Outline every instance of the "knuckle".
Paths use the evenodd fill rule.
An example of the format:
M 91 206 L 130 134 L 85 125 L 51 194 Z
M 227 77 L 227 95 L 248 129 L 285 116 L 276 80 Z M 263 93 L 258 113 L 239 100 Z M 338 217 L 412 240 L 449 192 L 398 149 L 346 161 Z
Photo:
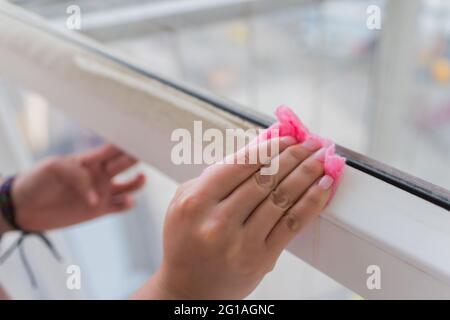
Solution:
M 286 209 L 290 207 L 291 205 L 291 201 L 287 193 L 288 192 L 285 192 L 281 186 L 279 186 L 273 191 L 272 191 L 269 197 L 273 204 L 278 207 L 282 209 Z
M 277 182 L 276 175 L 264 174 L 261 173 L 261 170 L 260 170 L 254 174 L 254 182 L 256 182 L 256 185 L 266 190 L 267 189 L 271 190 L 272 189 L 277 185 Z
M 227 228 L 227 224 L 225 220 L 223 219 L 213 219 L 215 220 L 210 220 L 204 225 L 200 228 L 200 233 L 199 231 L 200 240 L 204 243 L 216 244 L 221 238 L 223 238 Z
M 299 145 L 291 145 L 293 146 L 289 146 L 286 150 L 289 154 L 292 157 L 300 161 L 303 161 L 305 157 L 305 155 L 303 151 L 300 147 Z
M 218 240 L 218 235 L 219 233 L 217 229 L 212 227 L 203 227 L 198 231 L 197 236 L 197 241 L 205 248 L 214 248 Z
M 300 167 L 301 172 L 303 175 L 310 176 L 321 174 L 322 166 L 319 162 L 315 161 L 314 162 L 310 161 L 305 161 Z
M 285 224 L 287 225 L 288 229 L 292 231 L 293 232 L 297 232 L 301 227 L 301 223 L 300 219 L 298 215 L 292 212 L 289 212 L 283 219 Z
M 183 212 L 193 212 L 198 210 L 201 206 L 203 202 L 203 201 L 202 197 L 198 194 L 194 193 L 189 193 L 191 194 L 184 194 L 179 197 L 176 201 L 176 206 L 177 210 L 179 210 Z
M 317 192 L 310 192 L 310 193 L 306 195 L 305 200 L 307 206 L 310 207 L 318 207 L 322 206 L 323 202 L 323 198 L 322 195 Z

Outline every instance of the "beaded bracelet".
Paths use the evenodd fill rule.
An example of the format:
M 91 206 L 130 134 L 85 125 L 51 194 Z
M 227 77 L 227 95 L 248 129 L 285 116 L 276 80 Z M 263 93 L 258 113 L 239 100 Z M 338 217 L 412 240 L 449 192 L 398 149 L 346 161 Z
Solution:
M 0 187 L 0 212 L 3 216 L 5 221 L 12 227 L 17 230 L 22 230 L 17 224 L 15 220 L 15 209 L 12 197 L 12 188 L 15 178 L 16 177 L 11 177 L 6 180 Z

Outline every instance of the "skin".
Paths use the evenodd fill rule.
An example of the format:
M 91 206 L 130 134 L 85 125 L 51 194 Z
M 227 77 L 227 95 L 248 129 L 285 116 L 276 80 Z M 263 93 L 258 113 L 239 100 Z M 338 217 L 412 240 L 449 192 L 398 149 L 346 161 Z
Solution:
M 253 164 L 218 164 L 209 168 L 201 176 L 182 185 L 178 190 L 168 209 L 164 233 L 164 258 L 161 266 L 154 276 L 139 289 L 132 298 L 137 299 L 242 299 L 253 291 L 265 275 L 273 269 L 278 258 L 291 239 L 297 235 L 304 226 L 320 213 L 329 199 L 333 180 L 329 177 L 324 177 L 323 162 L 323 151 L 320 146 L 308 141 L 301 145 L 295 144 L 292 138 L 280 138 L 279 153 L 271 155 L 273 161 L 276 156 L 279 163 L 279 172 L 271 176 L 260 176 L 261 163 Z M 262 142 L 237 153 L 236 158 L 248 157 L 247 152 L 251 152 L 253 148 L 267 148 L 267 142 Z

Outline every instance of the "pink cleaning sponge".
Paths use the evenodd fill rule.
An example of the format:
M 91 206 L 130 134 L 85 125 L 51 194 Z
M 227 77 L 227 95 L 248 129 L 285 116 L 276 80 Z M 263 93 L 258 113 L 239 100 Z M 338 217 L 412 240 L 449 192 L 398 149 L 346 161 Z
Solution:
M 311 133 L 290 108 L 285 106 L 279 106 L 275 112 L 278 122 L 274 124 L 261 134 L 261 138 L 266 140 L 271 138 L 275 129 L 279 129 L 278 134 L 280 137 L 285 136 L 292 136 L 300 143 L 301 143 L 309 138 L 314 139 L 320 143 L 324 149 L 326 148 L 324 160 L 324 168 L 325 174 L 330 176 L 334 179 L 333 188 L 333 193 L 334 193 L 342 176 L 345 165 L 345 158 L 335 154 L 335 144 L 330 140 L 318 136 Z

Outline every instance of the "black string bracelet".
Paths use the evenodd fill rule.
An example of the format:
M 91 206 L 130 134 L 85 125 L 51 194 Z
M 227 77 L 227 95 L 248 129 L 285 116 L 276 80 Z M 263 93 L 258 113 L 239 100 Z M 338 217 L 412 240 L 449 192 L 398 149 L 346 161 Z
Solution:
M 38 236 L 48 248 L 57 261 L 62 261 L 62 258 L 46 235 L 42 233 L 24 230 L 17 224 L 15 216 L 16 212 L 12 196 L 12 189 L 15 177 L 10 177 L 0 186 L 0 211 L 5 221 L 15 230 L 19 231 L 21 234 L 19 238 L 0 256 L 0 264 L 3 264 L 11 255 L 18 248 L 23 265 L 33 287 L 36 288 L 37 284 L 36 278 L 27 258 L 24 250 L 23 243 L 27 236 Z M 0 233 L 0 241 L 2 235 Z

